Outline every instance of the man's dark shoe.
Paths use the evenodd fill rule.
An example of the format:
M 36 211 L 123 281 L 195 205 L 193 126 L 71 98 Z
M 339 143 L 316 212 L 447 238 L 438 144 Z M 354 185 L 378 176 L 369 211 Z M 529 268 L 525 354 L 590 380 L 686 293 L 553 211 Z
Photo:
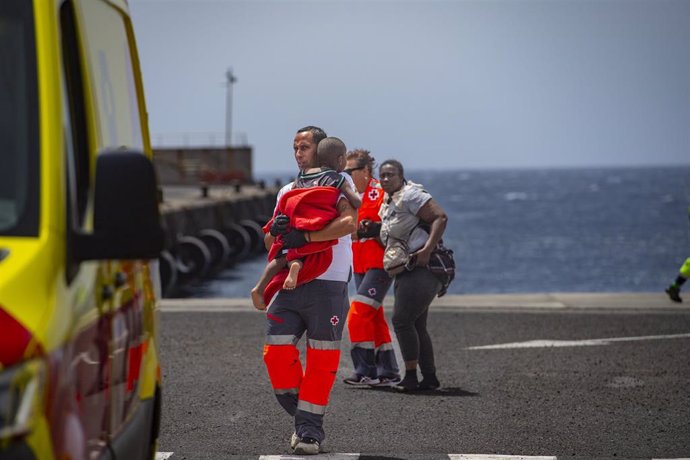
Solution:
M 671 300 L 675 302 L 681 303 L 682 299 L 679 294 L 680 294 L 680 288 L 676 286 L 672 285 L 665 290 Z

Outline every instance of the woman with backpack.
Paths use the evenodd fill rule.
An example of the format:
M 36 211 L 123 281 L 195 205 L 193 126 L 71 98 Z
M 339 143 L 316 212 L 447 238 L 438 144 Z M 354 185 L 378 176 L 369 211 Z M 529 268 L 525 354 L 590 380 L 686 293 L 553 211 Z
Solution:
M 387 160 L 381 164 L 379 171 L 380 182 L 385 194 L 379 214 L 382 220 L 380 239 L 386 248 L 384 254 L 384 268 L 394 279 L 394 309 L 392 321 L 405 364 L 405 376 L 395 388 L 401 391 L 430 390 L 439 388 L 440 384 L 436 374 L 432 341 L 427 329 L 427 318 L 430 304 L 436 296 L 445 292 L 449 279 L 431 272 L 429 264 L 446 228 L 447 216 L 443 209 L 421 185 L 405 180 L 403 166 L 398 160 Z M 422 381 L 418 381 L 417 366 L 421 369 Z

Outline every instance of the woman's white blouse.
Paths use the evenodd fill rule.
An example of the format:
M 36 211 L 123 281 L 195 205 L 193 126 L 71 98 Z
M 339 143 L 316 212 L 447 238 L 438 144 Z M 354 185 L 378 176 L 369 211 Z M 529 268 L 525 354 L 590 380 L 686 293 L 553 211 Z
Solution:
M 408 181 L 402 188 L 391 196 L 385 194 L 383 202 L 378 214 L 382 220 L 382 224 L 380 238 L 385 245 L 389 237 L 391 237 L 409 242 L 410 250 L 414 251 L 420 248 L 425 242 L 427 234 L 422 229 L 418 229 L 425 235 L 413 235 L 410 237 L 420 220 L 417 214 L 420 208 L 429 201 L 432 197 L 421 185 Z

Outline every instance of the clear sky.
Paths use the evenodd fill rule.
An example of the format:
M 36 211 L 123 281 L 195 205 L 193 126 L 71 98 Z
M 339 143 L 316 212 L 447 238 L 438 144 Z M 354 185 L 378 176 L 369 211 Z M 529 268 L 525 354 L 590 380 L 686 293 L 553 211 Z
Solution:
M 226 69 L 231 66 L 238 80 L 233 87 L 232 128 L 236 141 L 244 137 L 254 149 L 254 170 L 259 173 L 293 170 L 292 141 L 296 129 L 313 123 L 324 128 L 329 135 L 340 137 L 349 148 L 369 148 L 377 159 L 398 158 L 408 168 L 436 169 L 645 165 L 690 165 L 690 0 L 571 0 L 393 1 L 129 0 L 141 58 L 153 143 L 181 144 L 185 133 L 190 144 L 222 143 L 226 124 Z

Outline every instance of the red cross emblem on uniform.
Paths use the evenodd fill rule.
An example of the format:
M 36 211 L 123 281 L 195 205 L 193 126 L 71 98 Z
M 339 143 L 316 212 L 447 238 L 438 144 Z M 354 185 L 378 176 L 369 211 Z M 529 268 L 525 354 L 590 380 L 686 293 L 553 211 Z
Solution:
M 370 200 L 375 201 L 379 198 L 379 190 L 375 189 L 370 189 L 369 193 L 368 195 Z
M 339 319 L 338 316 L 333 316 L 330 320 L 331 324 L 334 326 L 335 326 L 339 323 Z

